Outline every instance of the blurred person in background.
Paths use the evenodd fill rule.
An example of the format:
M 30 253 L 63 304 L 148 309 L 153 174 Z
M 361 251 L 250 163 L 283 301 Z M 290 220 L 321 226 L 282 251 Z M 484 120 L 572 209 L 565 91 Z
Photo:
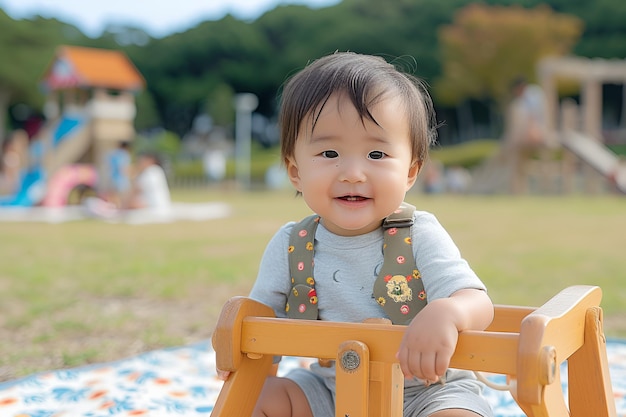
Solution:
M 156 153 L 150 152 L 139 153 L 134 169 L 136 170 L 130 191 L 127 197 L 122 203 L 122 209 L 150 209 L 156 212 L 168 212 L 171 205 L 171 198 L 166 176 L 165 172 L 161 165 L 159 156 Z
M 2 148 L 0 154 L 0 195 L 11 195 L 17 192 L 20 185 L 20 181 L 27 166 L 28 154 L 28 137 L 25 131 L 21 130 L 14 130 L 2 143 Z
M 85 202 L 85 207 L 88 213 L 99 218 L 108 219 L 124 218 L 126 213 L 142 210 L 142 215 L 155 215 L 159 218 L 166 218 L 171 212 L 171 198 L 166 176 L 160 162 L 160 158 L 156 153 L 146 152 L 139 154 L 135 163 L 131 170 L 132 178 L 128 192 L 123 195 L 119 207 L 111 202 L 95 197 L 88 198 Z
M 126 141 L 121 141 L 116 148 L 106 155 L 106 171 L 104 176 L 103 193 L 105 199 L 113 204 L 117 207 L 120 207 L 124 196 L 130 192 L 131 185 L 130 176 L 131 161 L 130 146 L 130 142 Z
M 522 193 L 527 191 L 528 162 L 534 157 L 538 156 L 545 147 L 545 119 L 544 115 L 545 107 L 544 93 L 540 86 L 533 84 L 528 84 L 525 78 L 519 77 L 512 82 L 511 89 L 514 97 L 508 110 L 505 138 L 505 143 L 508 161 L 512 172 L 510 188 L 513 193 Z

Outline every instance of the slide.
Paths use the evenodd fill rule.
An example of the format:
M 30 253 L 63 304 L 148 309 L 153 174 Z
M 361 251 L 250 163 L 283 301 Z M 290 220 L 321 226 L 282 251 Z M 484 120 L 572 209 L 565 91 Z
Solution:
M 598 172 L 612 182 L 619 191 L 626 194 L 626 165 L 621 164 L 618 156 L 605 146 L 592 138 L 577 132 L 570 131 L 563 135 L 561 139 L 562 146 L 569 150 L 581 160 L 589 165 Z
M 13 195 L 0 197 L 0 206 L 14 206 L 29 207 L 42 203 L 47 193 L 54 190 L 49 190 L 48 179 L 63 167 L 78 161 L 85 155 L 90 146 L 89 129 L 89 121 L 81 116 L 66 115 L 53 125 L 42 128 L 43 136 L 32 143 L 29 150 L 31 166 L 24 170 L 19 190 Z
M 89 130 L 89 122 L 84 117 L 70 116 L 64 116 L 58 123 L 56 127 L 48 138 L 42 138 L 42 142 L 47 143 L 49 148 L 43 157 L 43 166 L 48 175 L 54 174 L 57 170 L 66 165 L 77 162 L 85 155 L 88 150 L 90 145 Z
M 14 195 L 0 196 L 0 206 L 20 206 L 27 207 L 35 205 L 42 200 L 45 194 L 45 186 L 46 180 L 44 170 L 40 167 L 33 167 L 22 174 L 20 186 Z

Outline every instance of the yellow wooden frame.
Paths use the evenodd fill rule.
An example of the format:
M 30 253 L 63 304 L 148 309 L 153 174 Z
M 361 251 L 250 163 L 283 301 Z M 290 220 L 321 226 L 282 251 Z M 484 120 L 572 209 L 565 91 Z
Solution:
M 609 374 L 605 340 L 602 328 L 601 288 L 593 286 L 573 286 L 563 290 L 539 308 L 497 305 L 493 322 L 485 331 L 467 331 L 460 334 L 457 347 L 451 361 L 450 367 L 508 375 L 512 388 L 513 397 L 528 417 L 617 417 Z M 271 374 L 273 355 L 281 355 L 339 360 L 346 357 L 359 361 L 355 369 L 353 360 L 347 368 L 337 365 L 336 416 L 365 416 L 402 417 L 403 379 L 395 355 L 404 330 L 403 326 L 375 323 L 343 323 L 275 318 L 271 308 L 245 297 L 234 297 L 224 306 L 213 336 L 218 369 L 232 372 L 223 386 L 211 415 L 215 417 L 250 416 L 267 375 Z M 560 376 L 560 364 L 566 359 L 568 363 L 568 407 L 563 394 Z

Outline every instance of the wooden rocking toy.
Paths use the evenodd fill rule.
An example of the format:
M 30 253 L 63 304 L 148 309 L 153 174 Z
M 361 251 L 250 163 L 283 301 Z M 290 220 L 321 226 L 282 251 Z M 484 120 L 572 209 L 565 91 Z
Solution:
M 609 374 L 605 340 L 602 327 L 601 288 L 592 286 L 574 286 L 565 289 L 539 308 L 496 305 L 494 322 L 484 331 L 467 331 L 460 334 L 457 347 L 451 361 L 450 367 L 507 375 L 513 398 L 528 417 L 617 417 Z M 220 393 L 212 413 L 214 417 L 250 417 L 266 377 L 271 373 L 273 355 L 282 355 L 336 360 L 337 387 L 335 417 L 364 417 L 369 416 L 402 417 L 403 377 L 395 356 L 404 331 L 404 326 L 374 323 L 342 323 L 308 320 L 278 319 L 269 307 L 245 297 L 234 297 L 224 306 L 213 337 L 218 369 L 232 372 Z M 562 390 L 559 365 L 566 360 L 568 373 L 568 405 Z

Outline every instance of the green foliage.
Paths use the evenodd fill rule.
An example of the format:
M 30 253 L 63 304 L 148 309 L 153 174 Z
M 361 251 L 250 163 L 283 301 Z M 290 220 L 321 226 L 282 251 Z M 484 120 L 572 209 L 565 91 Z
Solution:
M 255 183 L 264 183 L 267 170 L 272 166 L 280 163 L 279 149 L 262 147 L 258 142 L 253 142 L 251 152 L 250 173 L 251 181 Z M 190 159 L 177 159 L 172 162 L 172 173 L 175 177 L 186 178 L 201 178 L 205 176 L 203 168 L 202 161 L 198 159 L 188 160 Z M 232 158 L 227 161 L 226 170 L 226 179 L 235 179 L 235 160 Z
M 202 161 L 198 159 L 178 159 L 171 162 L 171 173 L 174 177 L 185 178 L 201 178 L 205 176 Z
M 233 104 L 235 93 L 233 89 L 229 84 L 221 83 L 214 88 L 209 94 L 206 104 L 206 111 L 216 125 L 223 126 L 229 126 L 234 123 L 235 115 L 235 110 Z
M 161 131 L 157 133 L 149 135 L 139 135 L 133 143 L 133 151 L 136 153 L 147 152 L 145 151 L 156 152 L 163 157 L 170 159 L 177 155 L 180 152 L 181 144 L 179 136 L 172 132 L 166 131 Z
M 207 21 L 183 33 L 175 34 L 160 40 L 156 40 L 141 48 L 134 48 L 128 53 L 147 80 L 149 88 L 155 99 L 156 105 L 163 117 L 164 127 L 181 135 L 188 131 L 196 115 L 203 111 L 207 98 L 216 90 L 222 89 L 225 84 L 237 92 L 257 90 L 267 71 L 261 71 L 264 62 L 270 58 L 264 37 L 257 33 L 254 26 L 228 16 L 218 21 Z M 218 114 L 218 118 L 223 118 L 224 114 Z M 232 102 L 227 105 L 232 108 Z
M 0 61 L 0 140 L 6 128 L 6 121 L 9 106 L 18 103 L 22 103 L 38 109 L 43 105 L 44 97 L 38 88 L 41 77 L 52 59 L 55 49 L 58 45 L 77 38 L 81 34 L 77 29 L 53 19 L 46 19 L 39 17 L 32 20 L 13 20 L 0 8 L 0 50 L 2 54 Z
M 266 173 L 269 168 L 274 165 L 280 163 L 280 151 L 277 147 L 267 148 L 263 148 L 258 142 L 254 142 L 251 151 L 251 159 L 250 174 L 252 182 L 262 183 L 264 182 Z M 229 178 L 235 178 L 235 161 L 231 159 L 227 164 L 227 168 L 226 173 Z
M 549 56 L 562 56 L 569 53 L 581 34 L 582 22 L 575 17 L 556 13 L 544 6 L 539 6 L 533 9 L 524 9 L 520 7 L 487 6 L 476 2 L 458 11 L 453 24 L 444 26 L 439 31 L 444 69 L 443 74 L 436 84 L 438 98 L 450 104 L 455 104 L 471 98 L 478 99 L 494 98 L 503 107 L 510 97 L 510 85 L 517 76 L 524 76 L 531 81 L 535 80 L 536 65 L 540 59 Z
M 622 158 L 626 158 L 626 144 L 623 144 L 619 145 L 608 145 L 608 148 L 618 155 L 622 157 Z
M 477 140 L 466 142 L 461 144 L 435 148 L 430 151 L 430 158 L 441 162 L 445 167 L 458 166 L 466 168 L 472 168 L 479 165 L 495 153 L 500 145 L 499 141 L 485 139 L 483 140 Z
M 0 114 L 6 114 L 5 107 L 22 102 L 39 108 L 44 100 L 37 84 L 59 44 L 70 44 L 124 50 L 146 78 L 149 95 L 139 97 L 138 129 L 142 130 L 157 123 L 181 136 L 188 132 L 196 115 L 209 110 L 216 122 L 229 124 L 232 107 L 226 98 L 226 85 L 233 93 L 252 92 L 260 98 L 258 111 L 267 116 L 275 115 L 280 87 L 287 77 L 314 59 L 337 50 L 344 50 L 381 55 L 414 73 L 431 84 L 443 77 L 434 92 L 435 101 L 439 106 L 456 103 L 468 97 L 501 101 L 507 84 L 513 74 L 525 73 L 532 80 L 534 60 L 551 50 L 561 54 L 573 47 L 573 52 L 585 56 L 623 58 L 626 54 L 626 3 L 621 0 L 601 0 L 594 2 L 562 0 L 484 0 L 484 4 L 504 11 L 494 19 L 483 18 L 471 23 L 476 27 L 452 47 L 437 35 L 440 28 L 458 27 L 457 11 L 481 8 L 471 0 L 343 0 L 335 6 L 315 9 L 300 5 L 279 5 L 254 21 L 240 21 L 229 15 L 217 21 L 205 21 L 186 31 L 155 40 L 138 28 L 111 25 L 98 39 L 87 38 L 73 26 L 51 19 L 13 20 L 0 10 L 0 50 L 4 51 L 0 65 Z M 479 69 L 475 61 L 486 54 L 488 62 Z M 585 30 L 577 43 L 581 20 Z M 547 14 L 548 6 L 556 12 Z
M 142 131 L 160 126 L 161 124 L 161 120 L 154 100 L 149 90 L 143 90 L 137 94 L 136 99 L 137 114 L 134 123 L 136 131 Z

